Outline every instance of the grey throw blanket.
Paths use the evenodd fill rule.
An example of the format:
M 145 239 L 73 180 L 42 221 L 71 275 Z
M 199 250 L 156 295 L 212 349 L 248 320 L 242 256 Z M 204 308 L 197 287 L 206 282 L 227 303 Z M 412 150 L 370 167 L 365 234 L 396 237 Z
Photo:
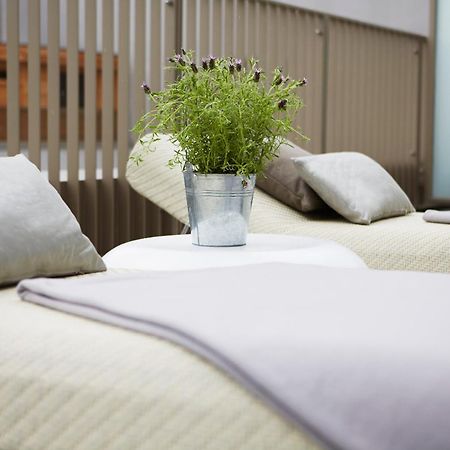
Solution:
M 182 272 L 164 272 L 108 277 L 88 277 L 80 279 L 40 279 L 23 281 L 17 289 L 24 300 L 60 310 L 170 339 L 207 358 L 267 401 L 329 448 L 352 450 L 450 450 L 450 276 L 442 274 L 373 271 L 365 269 L 343 269 L 281 264 L 258 265 Z

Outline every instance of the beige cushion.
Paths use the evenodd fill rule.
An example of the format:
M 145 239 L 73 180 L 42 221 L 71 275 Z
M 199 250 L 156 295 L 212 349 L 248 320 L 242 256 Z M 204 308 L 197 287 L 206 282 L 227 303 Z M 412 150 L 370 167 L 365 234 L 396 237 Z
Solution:
M 338 215 L 321 213 L 303 214 L 288 207 L 260 190 L 256 188 L 250 222 L 250 231 L 256 233 L 273 233 L 296 234 L 334 240 L 356 252 L 370 268 L 392 270 L 412 270 L 436 272 L 450 272 L 450 235 L 448 225 L 424 222 L 422 213 L 413 213 L 405 216 L 377 221 L 369 226 L 358 225 L 350 223 Z M 166 165 L 173 153 L 175 147 L 164 137 L 160 142 L 153 145 L 154 150 L 146 156 L 143 163 L 138 166 L 130 161 L 127 168 L 127 178 L 133 188 L 183 223 L 188 224 L 188 218 L 182 173 L 179 167 L 171 169 Z M 141 146 L 138 142 L 132 152 L 141 152 Z
M 320 197 L 333 209 L 351 222 L 362 224 L 369 224 L 374 221 L 385 218 L 405 215 L 415 210 L 409 199 L 400 187 L 382 166 L 366 155 L 354 152 L 339 152 L 294 158 L 294 162 L 297 167 L 299 174 Z
M 101 271 L 106 269 L 103 262 L 88 238 L 82 234 L 78 222 L 57 192 L 41 174 L 37 168 L 22 155 L 0 158 L 0 285 L 13 283 L 25 278 L 39 276 L 54 276 Z
M 303 179 L 292 160 L 292 158 L 311 155 L 311 154 L 290 142 L 287 144 L 281 144 L 279 151 L 279 156 L 269 163 L 263 174 L 257 178 L 257 186 L 264 191 L 288 206 L 303 212 L 308 212 L 328 207 L 320 198 L 309 186 Z

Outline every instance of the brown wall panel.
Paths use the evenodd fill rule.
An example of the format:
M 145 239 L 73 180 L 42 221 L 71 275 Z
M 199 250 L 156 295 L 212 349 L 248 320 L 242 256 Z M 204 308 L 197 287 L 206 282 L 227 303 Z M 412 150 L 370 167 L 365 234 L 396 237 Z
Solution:
M 335 19 L 330 19 L 328 31 L 328 53 L 326 135 L 325 152 L 356 151 L 365 153 L 379 162 L 392 174 L 413 199 L 417 199 L 418 175 L 417 157 L 420 89 L 419 88 L 420 65 L 419 50 L 421 41 L 417 38 L 367 26 Z

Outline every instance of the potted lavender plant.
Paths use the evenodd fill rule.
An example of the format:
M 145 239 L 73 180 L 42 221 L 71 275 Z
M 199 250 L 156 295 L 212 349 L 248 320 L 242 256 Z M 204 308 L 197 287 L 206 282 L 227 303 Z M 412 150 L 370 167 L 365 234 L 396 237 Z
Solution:
M 240 59 L 207 57 L 202 59 L 200 68 L 194 61 L 193 53 L 182 50 L 182 54 L 170 58 L 171 67 L 177 71 L 177 80 L 161 91 L 153 92 L 147 84 L 143 83 L 144 92 L 154 104 L 154 108 L 140 118 L 133 129 L 141 136 L 149 132 L 153 133 L 150 141 L 141 139 L 144 149 L 142 153 L 134 156 L 136 164 L 145 156 L 145 146 L 158 138 L 158 133 L 169 134 L 178 147 L 169 165 L 179 164 L 183 168 L 191 232 L 194 244 L 212 246 L 233 246 L 245 244 L 256 176 L 263 171 L 267 163 L 277 156 L 277 150 L 287 134 L 293 132 L 303 136 L 293 125 L 294 116 L 304 104 L 296 91 L 306 84 L 306 80 L 292 80 L 283 74 L 281 68 L 275 68 L 270 82 L 266 82 L 265 74 L 253 58 L 245 65 Z

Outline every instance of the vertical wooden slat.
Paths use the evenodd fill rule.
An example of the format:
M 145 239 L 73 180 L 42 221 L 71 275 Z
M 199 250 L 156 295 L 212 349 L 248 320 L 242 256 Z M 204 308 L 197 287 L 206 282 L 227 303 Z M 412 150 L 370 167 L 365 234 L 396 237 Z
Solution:
M 312 65 L 304 68 L 303 76 L 309 77 L 309 80 L 315 80 L 314 83 L 319 89 L 311 89 L 311 81 L 307 85 L 305 91 L 305 103 L 308 108 L 308 101 L 315 105 L 319 105 L 315 111 L 315 115 L 304 116 L 311 118 L 309 126 L 311 129 L 311 140 L 309 146 L 309 150 L 317 153 L 326 151 L 326 144 L 327 140 L 326 135 L 328 129 L 327 122 L 328 105 L 327 100 L 328 79 L 330 72 L 328 66 L 329 42 L 330 42 L 329 27 L 329 17 L 321 17 L 317 15 L 308 21 L 309 34 L 315 33 L 314 39 L 313 58 L 308 57 L 308 61 L 312 60 Z M 312 73 L 308 72 L 308 67 L 313 67 Z M 316 144 L 314 141 L 312 136 L 315 136 Z
M 208 46 L 208 50 L 209 54 L 217 54 L 214 50 L 214 6 L 215 0 L 209 0 L 208 8 L 209 12 L 208 23 L 209 33 Z
M 161 73 L 160 69 L 161 61 L 161 19 L 161 0 L 152 0 L 150 9 L 151 21 L 151 32 L 149 45 L 150 51 L 150 77 L 149 84 L 151 89 L 158 90 L 161 88 Z M 150 236 L 156 236 L 161 234 L 161 216 L 160 209 L 155 205 L 147 201 L 145 212 L 146 230 L 146 234 Z M 185 8 L 189 9 L 191 0 L 186 0 Z M 191 37 L 186 34 L 185 39 L 189 40 Z M 149 105 L 152 107 L 155 105 Z
M 285 27 L 287 34 L 285 38 L 281 32 L 281 42 L 284 43 L 283 50 L 283 55 L 284 63 L 288 72 L 294 74 L 296 69 L 296 62 L 294 56 L 296 48 L 296 44 L 293 40 L 295 24 L 295 15 L 296 9 L 289 7 L 284 8 L 285 13 L 284 18 L 286 24 Z M 285 40 L 287 37 L 287 41 Z
M 115 200 L 114 191 L 114 86 L 114 42 L 113 38 L 114 32 L 114 0 L 103 0 L 102 7 L 102 117 L 101 131 L 102 141 L 102 197 L 101 210 L 103 222 L 100 245 L 101 251 L 105 252 L 114 246 L 114 231 L 115 225 L 114 204 Z
M 164 36 L 161 36 L 162 41 L 164 44 L 162 47 L 162 58 L 161 63 L 163 67 L 166 67 L 168 59 L 176 52 L 175 27 L 175 11 L 173 3 L 165 3 L 163 7 L 163 11 L 165 27 L 164 28 Z M 162 83 L 161 88 L 162 88 L 169 82 L 173 82 L 175 79 L 175 70 L 166 70 L 163 72 L 163 76 L 161 80 Z
M 254 12 L 255 12 L 254 37 L 255 41 L 254 46 L 250 47 L 253 48 L 253 54 L 252 56 L 261 61 L 261 47 L 260 43 L 261 39 L 260 33 L 261 23 L 261 14 L 260 1 L 258 0 L 254 0 L 255 5 Z
M 237 34 L 238 28 L 238 16 L 237 12 L 238 8 L 238 0 L 232 0 L 232 4 L 231 19 L 230 25 L 228 25 L 229 32 L 231 32 L 232 41 L 232 45 L 230 54 L 237 55 L 237 44 L 238 38 Z
M 419 173 L 422 184 L 422 200 L 424 205 L 429 204 L 433 197 L 433 144 L 434 112 L 435 83 L 436 67 L 436 25 L 437 18 L 436 14 L 437 4 L 437 0 L 430 0 L 429 7 L 429 12 L 430 16 L 429 23 L 429 36 L 427 40 L 422 40 L 422 57 L 421 61 L 422 65 L 421 108 L 421 144 Z
M 199 16 L 200 21 L 197 24 L 197 29 L 199 32 L 199 52 L 201 57 L 204 57 L 210 54 L 210 35 L 211 31 L 209 27 L 210 23 L 209 18 L 209 0 L 200 0 L 198 4 L 200 5 Z
M 269 33 L 273 30 L 269 30 L 269 23 L 270 25 L 269 16 L 269 9 L 270 5 L 265 2 L 258 2 L 259 19 L 258 24 L 258 35 L 257 44 L 258 58 L 262 66 L 265 70 L 269 70 L 268 63 L 268 59 L 267 55 L 268 51 Z
M 165 47 L 164 62 L 176 51 L 176 35 L 174 32 L 176 21 L 175 3 L 170 4 L 166 3 L 164 7 L 165 19 L 165 36 L 163 36 Z M 177 221 L 171 216 L 163 211 L 161 213 L 161 230 L 162 234 L 172 234 L 177 233 Z M 175 71 L 165 71 L 164 84 L 170 83 L 175 80 Z M 206 31 L 208 28 L 208 20 L 207 10 L 201 12 L 201 16 L 205 23 Z M 208 37 L 203 34 L 202 41 L 205 41 L 205 50 L 207 53 L 207 47 Z M 202 7 L 207 7 L 206 0 L 202 0 Z
M 20 122 L 19 111 L 19 55 L 18 51 L 19 41 L 19 2 L 16 0 L 8 0 L 7 7 L 7 151 L 8 155 L 14 155 L 20 152 L 20 133 L 19 126 Z
M 79 34 L 78 30 L 79 26 L 79 9 L 78 0 L 67 2 L 67 121 L 66 125 L 67 141 L 68 175 L 68 202 L 71 209 L 78 219 L 80 218 L 80 201 L 79 178 L 79 63 L 78 46 Z
M 196 30 L 197 0 L 186 0 L 186 3 L 183 12 L 185 16 L 185 40 L 184 44 L 187 50 L 192 50 L 196 51 L 196 62 L 199 63 L 201 55 L 198 54 L 196 47 Z
M 268 3 L 266 10 L 266 26 L 265 30 L 267 30 L 266 37 L 266 55 L 265 53 L 266 60 L 265 71 L 271 71 L 277 64 L 277 56 L 276 47 L 277 43 L 276 34 L 277 33 L 276 26 L 277 21 L 275 20 L 278 18 L 277 13 L 279 5 L 272 4 Z
M 183 0 L 174 0 L 174 26 L 175 30 L 174 34 L 175 42 L 175 47 L 176 53 L 181 53 L 181 49 L 184 48 L 183 45 Z
M 40 153 L 40 141 L 41 135 L 40 126 L 40 0 L 29 0 L 28 3 L 28 141 L 29 157 L 31 161 L 39 167 L 41 162 Z
M 60 186 L 59 182 L 60 162 L 60 67 L 59 54 L 60 32 L 60 7 L 59 0 L 48 0 L 48 9 L 47 13 L 48 27 L 48 44 L 47 87 L 48 93 L 47 132 L 48 154 L 48 170 L 50 182 L 59 190 Z
M 285 39 L 285 54 L 283 55 L 285 67 L 287 72 L 291 77 L 298 78 L 298 70 L 296 58 L 294 56 L 296 51 L 296 47 L 298 44 L 295 40 L 296 14 L 296 10 L 292 8 L 285 8 L 286 14 L 285 18 L 286 22 L 286 30 L 284 34 L 285 38 L 281 40 L 284 41 Z
M 237 0 L 236 6 L 235 27 L 236 31 L 234 47 L 233 51 L 234 55 L 245 60 L 246 58 L 245 46 L 246 44 L 246 33 L 248 32 L 248 28 L 245 19 L 245 7 L 244 0 Z
M 221 1 L 220 8 L 220 43 L 221 41 L 220 48 L 220 54 L 222 57 L 225 56 L 226 50 L 226 16 L 228 0 L 219 0 Z
M 418 128 L 418 141 L 419 145 L 417 157 L 418 161 L 418 208 L 426 206 L 431 196 L 429 190 L 430 185 L 429 164 L 431 149 L 427 144 L 429 141 L 429 131 L 427 125 L 432 122 L 432 117 L 428 119 L 427 114 L 429 107 L 429 100 L 427 96 L 432 90 L 433 86 L 429 86 L 430 82 L 431 70 L 428 66 L 430 59 L 429 54 L 431 50 L 426 42 L 420 42 L 420 49 L 419 59 L 420 69 L 420 77 L 419 116 L 420 122 Z
M 85 161 L 85 179 L 86 195 L 85 197 L 86 231 L 94 244 L 97 245 L 98 231 L 98 217 L 97 184 L 96 177 L 97 161 L 96 112 L 97 108 L 96 103 L 96 77 L 97 73 L 96 62 L 96 1 L 85 1 L 85 57 L 84 78 L 85 82 L 84 91 L 84 139 Z
M 129 124 L 128 120 L 129 110 L 128 96 L 129 90 L 129 42 L 130 0 L 121 0 L 119 4 L 119 39 L 118 94 L 117 140 L 118 146 L 118 201 L 119 215 L 119 238 L 121 242 L 128 241 L 130 234 L 130 222 L 129 187 L 125 175 L 129 152 Z
M 144 113 L 145 107 L 145 97 L 141 87 L 142 82 L 145 77 L 145 33 L 142 32 L 145 28 L 145 0 L 135 0 L 135 8 L 134 37 L 135 41 L 134 52 L 134 77 L 133 81 L 134 97 L 134 101 L 133 122 L 139 118 Z M 131 226 L 133 238 L 140 238 L 145 236 L 145 203 L 144 198 L 138 195 L 135 191 L 131 190 L 131 197 L 130 199 L 132 212 L 131 215 Z
M 418 204 L 421 200 L 420 177 L 420 156 L 421 134 L 421 113 L 420 108 L 422 101 L 421 95 L 422 73 L 421 48 L 421 43 L 420 39 L 416 39 L 412 44 L 410 51 L 411 65 L 416 68 L 414 71 L 410 71 L 411 83 L 411 87 L 417 92 L 416 103 L 415 107 L 411 111 L 412 115 L 410 119 L 416 123 L 416 134 L 413 139 L 411 135 L 410 150 L 410 160 L 408 174 L 408 183 L 411 187 L 410 192 L 414 204 Z
M 195 49 L 196 53 L 199 57 L 203 56 L 201 53 L 201 47 L 200 49 L 201 41 L 201 24 L 200 26 L 201 20 L 201 1 L 203 0 L 195 0 Z
M 162 57 L 161 52 L 162 26 L 161 28 L 161 0 L 152 0 L 152 8 L 151 12 L 152 16 L 151 35 L 151 74 L 150 72 L 151 79 L 151 83 L 150 87 L 154 90 L 158 90 L 162 87 L 161 70 Z
M 244 3 L 244 55 L 245 59 L 249 59 L 250 55 L 249 56 L 250 44 L 252 40 L 254 28 L 254 15 L 250 16 L 250 11 L 254 3 L 250 0 L 245 0 Z
M 222 25 L 221 4 L 220 0 L 214 0 L 212 4 L 212 9 L 210 10 L 213 16 L 213 20 L 211 34 L 212 45 L 211 52 L 215 55 L 222 56 Z
M 235 43 L 235 39 L 234 30 L 237 25 L 235 21 L 235 10 L 236 12 L 235 3 L 236 0 L 225 0 L 225 9 L 223 19 L 223 29 L 224 47 L 223 56 L 227 57 L 233 55 L 234 51 Z

